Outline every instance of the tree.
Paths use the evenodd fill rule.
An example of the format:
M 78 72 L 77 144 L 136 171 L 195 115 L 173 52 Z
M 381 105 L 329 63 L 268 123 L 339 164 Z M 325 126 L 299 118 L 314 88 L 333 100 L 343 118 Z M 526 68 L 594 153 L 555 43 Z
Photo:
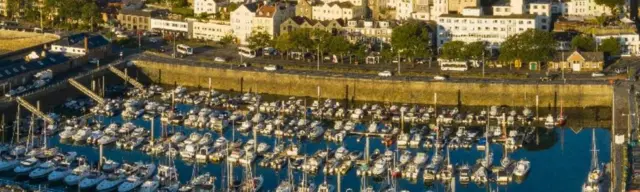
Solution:
M 499 59 L 503 61 L 513 61 L 517 60 L 524 61 L 547 61 L 555 51 L 556 42 L 550 32 L 532 29 L 530 29 L 520 34 L 509 36 L 501 45 Z
M 469 43 L 464 46 L 464 52 L 463 54 L 465 59 L 479 60 L 486 54 L 485 43 L 485 42 L 478 41 L 476 42 Z
M 281 52 L 288 52 L 294 48 L 294 46 L 291 41 L 291 37 L 289 33 L 283 33 L 276 38 L 274 42 L 274 47 Z M 281 54 L 282 57 L 284 57 L 284 54 Z
M 93 26 L 93 24 L 98 22 L 101 21 L 100 16 L 99 8 L 98 7 L 95 3 L 91 2 L 84 4 L 81 9 L 81 20 L 86 24 Z
M 578 35 L 572 38 L 571 45 L 573 49 L 576 49 L 582 51 L 591 51 L 595 50 L 596 45 L 595 41 L 593 37 L 588 35 Z
M 249 44 L 248 48 L 253 49 L 262 48 L 270 46 L 272 43 L 271 35 L 266 32 L 266 31 L 259 29 L 253 31 L 249 37 L 248 36 L 247 41 Z
M 310 38 L 311 34 L 311 30 L 307 28 L 304 28 L 295 30 L 289 32 L 290 38 L 290 40 L 295 50 L 302 51 L 302 50 L 313 49 L 313 43 L 314 43 Z
M 431 54 L 430 48 L 431 44 L 430 37 L 430 33 L 426 24 L 426 23 L 414 20 L 411 20 L 406 23 L 398 27 L 393 30 L 392 35 L 391 43 L 394 49 L 397 49 L 401 55 L 408 57 L 429 57 Z
M 621 53 L 620 46 L 620 45 L 617 39 L 612 37 L 602 41 L 601 45 L 599 50 L 610 55 L 618 55 Z
M 327 49 L 330 53 L 341 56 L 338 58 L 343 58 L 343 55 L 347 53 L 349 50 L 349 46 L 347 45 L 351 44 L 342 36 L 330 36 L 328 40 Z M 341 64 L 342 63 L 343 59 L 340 59 Z
M 223 45 L 227 45 L 230 44 L 234 42 L 234 37 L 231 35 L 228 34 L 226 35 L 220 39 L 220 43 Z
M 465 45 L 465 43 L 461 41 L 451 41 L 444 44 L 443 44 L 441 52 L 441 57 L 445 59 L 452 60 L 460 60 L 464 59 L 463 53 L 463 49 Z
M 626 2 L 623 0 L 595 0 L 595 3 L 599 5 L 603 5 L 608 7 L 613 11 L 617 6 L 622 5 Z

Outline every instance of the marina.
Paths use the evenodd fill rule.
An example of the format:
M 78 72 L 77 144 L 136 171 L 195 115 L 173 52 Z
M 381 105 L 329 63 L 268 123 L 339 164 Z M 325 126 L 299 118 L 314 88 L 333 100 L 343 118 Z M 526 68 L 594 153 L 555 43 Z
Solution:
M 311 191 L 340 187 L 341 191 L 351 190 L 402 191 L 453 191 L 483 191 L 489 188 L 501 190 L 568 191 L 580 190 L 584 181 L 575 178 L 585 178 L 592 166 L 590 163 L 576 163 L 591 158 L 594 145 L 601 149 L 609 148 L 610 132 L 596 127 L 583 129 L 577 133 L 564 126 L 566 120 L 562 108 L 557 118 L 551 115 L 536 118 L 532 110 L 525 107 L 488 106 L 484 107 L 424 106 L 409 104 L 356 103 L 348 107 L 336 101 L 305 98 L 263 96 L 259 94 L 224 92 L 205 90 L 190 91 L 182 87 L 164 90 L 156 85 L 144 91 L 134 90 L 125 93 L 127 99 L 105 99 L 101 102 L 92 102 L 86 99 L 68 100 L 63 107 L 64 111 L 84 110 L 95 114 L 86 119 L 78 118 L 63 119 L 56 127 L 27 118 L 15 124 L 22 128 L 13 137 L 34 136 L 6 153 L 0 166 L 16 167 L 7 179 L 26 180 L 52 188 L 64 189 L 75 185 L 79 188 L 126 191 L 165 188 L 169 191 L 198 188 L 247 191 L 295 188 L 302 191 Z M 81 154 L 65 167 L 52 150 L 52 145 L 56 151 Z M 599 151 L 598 164 L 608 162 L 608 150 Z M 21 176 L 25 174 L 37 178 L 46 173 L 52 182 Z M 46 143 L 48 150 L 32 148 L 37 143 Z M 50 176 L 54 173 L 66 175 L 64 185 L 57 181 L 63 176 Z M 74 174 L 83 178 L 67 182 Z M 339 180 L 350 181 L 338 184 Z

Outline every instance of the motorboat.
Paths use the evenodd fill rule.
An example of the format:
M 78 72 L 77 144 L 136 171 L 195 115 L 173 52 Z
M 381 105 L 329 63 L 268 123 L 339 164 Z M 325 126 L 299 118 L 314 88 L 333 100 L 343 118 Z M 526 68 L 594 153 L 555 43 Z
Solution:
M 140 192 L 154 192 L 158 191 L 158 190 L 160 186 L 160 182 L 156 180 L 147 180 L 141 185 L 139 190 L 137 191 Z
M 90 174 L 91 169 L 89 165 L 80 165 L 72 170 L 71 174 L 65 177 L 64 180 L 63 180 L 66 185 L 72 186 L 76 185 L 82 180 Z
M 20 165 L 14 168 L 14 172 L 18 175 L 26 175 L 30 173 L 30 172 L 34 170 L 40 165 L 40 161 L 34 157 L 31 157 L 20 162 Z
M 399 161 L 401 165 L 403 165 L 407 163 L 411 160 L 413 156 L 411 152 L 411 151 L 406 150 L 408 151 L 404 151 L 400 157 Z
M 318 185 L 317 190 L 317 192 L 334 192 L 335 190 L 335 186 L 331 185 L 333 184 L 328 184 L 326 181 Z
M 45 162 L 40 164 L 37 168 L 29 173 L 29 178 L 34 179 L 41 179 L 46 177 L 56 169 L 56 163 L 50 160 L 50 161 Z
M 202 146 L 209 145 L 213 142 L 212 135 L 211 133 L 205 133 L 197 143 L 198 145 Z
M 106 176 L 102 173 L 100 171 L 94 170 L 92 171 L 90 171 L 86 177 L 82 179 L 78 185 L 78 188 L 82 190 L 87 189 L 93 188 L 106 179 Z
M 198 142 L 201 138 L 202 136 L 198 133 L 194 132 L 190 134 L 188 139 L 186 139 L 183 143 L 187 144 L 187 145 L 191 144 L 195 144 L 198 143 Z
M 114 173 L 115 174 L 110 174 L 107 178 L 102 181 L 97 185 L 96 189 L 101 192 L 106 191 L 112 191 L 118 188 L 125 180 L 125 178 L 126 176 L 122 174 L 118 174 Z
M 414 164 L 419 165 L 424 165 L 422 164 L 426 163 L 427 159 L 428 159 L 428 155 L 426 153 L 422 152 L 418 152 L 414 158 L 413 161 Z
M 130 175 L 132 176 L 127 177 L 125 181 L 121 184 L 120 184 L 118 188 L 118 192 L 126 192 L 135 190 L 137 188 L 141 185 L 142 185 L 143 181 L 139 176 L 135 175 Z
M 14 156 L 8 156 L 1 159 L 0 160 L 0 172 L 3 172 L 15 169 L 20 163 L 20 160 Z
M 525 175 L 529 172 L 530 166 L 530 162 L 527 160 L 519 160 L 516 164 L 514 171 L 514 175 L 521 177 Z
M 104 136 L 103 132 L 99 130 L 94 130 L 96 131 L 92 131 L 86 141 L 87 143 L 92 144 L 97 143 L 97 142 L 100 138 Z
M 91 134 L 91 133 L 90 129 L 81 129 L 77 131 L 76 134 L 73 135 L 72 138 L 75 142 L 82 142 L 87 140 L 87 139 Z
M 114 143 L 117 139 L 117 137 L 108 135 L 104 135 L 98 139 L 96 143 L 99 145 L 108 145 Z
M 72 173 L 72 169 L 67 166 L 59 166 L 52 172 L 48 175 L 47 180 L 50 182 L 55 182 L 63 180 L 64 178 Z
M 170 137 L 170 141 L 173 143 L 178 143 L 182 142 L 187 139 L 187 136 L 183 135 L 185 134 L 181 132 L 177 132 L 175 133 Z
M 117 162 L 110 159 L 108 159 L 104 161 L 102 166 L 101 169 L 106 172 L 114 172 L 120 165 L 121 164 Z

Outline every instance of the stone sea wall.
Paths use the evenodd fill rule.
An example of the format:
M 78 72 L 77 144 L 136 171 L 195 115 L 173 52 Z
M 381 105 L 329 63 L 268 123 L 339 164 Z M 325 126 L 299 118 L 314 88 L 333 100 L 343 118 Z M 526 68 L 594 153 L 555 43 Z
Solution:
M 569 85 L 553 84 L 496 84 L 476 82 L 472 83 L 441 82 L 410 81 L 379 79 L 364 79 L 335 76 L 318 76 L 298 74 L 289 74 L 257 71 L 235 70 L 201 66 L 174 64 L 145 60 L 135 60 L 135 64 L 144 78 L 154 83 L 208 88 L 210 81 L 213 88 L 218 89 L 240 91 L 250 91 L 262 93 L 297 96 L 307 96 L 316 97 L 320 88 L 320 98 L 343 99 L 347 98 L 362 101 L 417 103 L 434 104 L 434 93 L 437 93 L 438 105 L 455 105 L 459 104 L 474 106 L 499 105 L 524 106 L 536 106 L 536 95 L 539 95 L 539 106 L 560 105 L 571 107 L 611 106 L 612 100 L 612 86 L 601 84 Z

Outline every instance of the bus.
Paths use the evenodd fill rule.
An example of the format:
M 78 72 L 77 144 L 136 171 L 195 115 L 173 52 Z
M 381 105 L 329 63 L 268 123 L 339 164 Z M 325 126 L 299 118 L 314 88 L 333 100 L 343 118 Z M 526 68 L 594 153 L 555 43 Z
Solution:
M 238 54 L 244 57 L 249 58 L 255 58 L 257 54 L 258 54 L 256 50 L 253 50 L 247 47 L 239 47 L 238 50 Z
M 193 48 L 192 48 L 189 46 L 183 44 L 179 44 L 178 46 L 177 44 L 177 52 L 184 55 L 192 55 L 193 53 Z
M 446 71 L 466 71 L 469 69 L 469 65 L 468 62 L 464 61 L 439 61 L 441 68 L 441 70 Z

